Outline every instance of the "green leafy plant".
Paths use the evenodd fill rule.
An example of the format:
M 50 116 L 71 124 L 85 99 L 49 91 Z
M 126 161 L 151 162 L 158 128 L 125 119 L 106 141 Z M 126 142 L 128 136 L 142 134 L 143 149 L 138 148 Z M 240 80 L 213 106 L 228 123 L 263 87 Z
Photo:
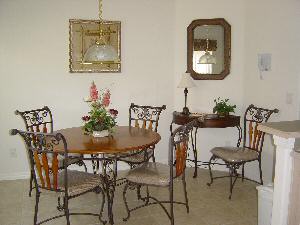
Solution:
M 224 99 L 224 100 L 219 97 L 216 99 L 214 99 L 215 105 L 213 109 L 213 113 L 216 113 L 223 116 L 229 115 L 230 112 L 234 113 L 236 111 L 234 111 L 236 107 L 236 105 L 230 105 L 229 103 L 229 99 Z

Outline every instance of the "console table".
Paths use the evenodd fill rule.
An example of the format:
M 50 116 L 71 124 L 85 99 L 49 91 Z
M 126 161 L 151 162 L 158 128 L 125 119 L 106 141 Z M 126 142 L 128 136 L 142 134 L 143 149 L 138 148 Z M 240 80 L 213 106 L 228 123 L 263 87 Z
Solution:
M 241 142 L 242 134 L 242 130 L 240 126 L 240 116 L 228 115 L 230 116 L 221 117 L 216 114 L 191 113 L 187 115 L 180 112 L 173 111 L 173 118 L 170 127 L 170 131 L 172 134 L 173 128 L 173 124 L 182 125 L 183 125 L 191 121 L 200 117 L 203 117 L 203 120 L 198 122 L 194 129 L 191 133 L 192 148 L 194 157 L 194 159 L 188 159 L 188 160 L 193 162 L 195 166 L 194 174 L 193 178 L 197 177 L 197 170 L 198 166 L 203 165 L 208 165 L 208 162 L 205 162 L 198 160 L 197 147 L 197 134 L 198 128 L 218 128 L 237 127 L 239 133 L 238 138 L 237 146 L 239 146 Z

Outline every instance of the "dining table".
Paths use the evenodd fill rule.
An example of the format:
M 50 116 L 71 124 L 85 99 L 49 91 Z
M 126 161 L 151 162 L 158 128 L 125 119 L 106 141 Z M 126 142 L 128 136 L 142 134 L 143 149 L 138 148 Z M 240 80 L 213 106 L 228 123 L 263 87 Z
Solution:
M 109 224 L 114 224 L 113 211 L 113 203 L 117 177 L 117 168 L 116 163 L 121 157 L 125 157 L 135 152 L 141 152 L 154 145 L 160 141 L 161 137 L 158 133 L 148 129 L 146 129 L 128 126 L 117 126 L 113 128 L 113 132 L 108 136 L 104 137 L 95 137 L 85 134 L 82 127 L 75 127 L 57 130 L 56 133 L 61 133 L 65 138 L 67 142 L 67 147 L 68 153 L 78 153 L 84 155 L 86 160 L 97 160 L 102 163 L 102 170 L 99 174 L 103 182 L 103 190 L 107 199 L 108 215 L 108 220 Z M 92 155 L 97 155 L 97 158 L 90 156 Z

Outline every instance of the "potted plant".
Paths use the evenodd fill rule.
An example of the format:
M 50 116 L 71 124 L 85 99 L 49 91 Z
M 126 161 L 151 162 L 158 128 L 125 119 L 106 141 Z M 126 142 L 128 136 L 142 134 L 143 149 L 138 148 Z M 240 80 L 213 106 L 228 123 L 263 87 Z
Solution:
M 213 113 L 217 113 L 220 116 L 227 116 L 232 112 L 233 114 L 236 107 L 236 105 L 230 105 L 229 103 L 229 99 L 224 99 L 224 100 L 219 97 L 216 99 L 214 99 L 215 105 L 213 109 Z
M 84 123 L 83 128 L 85 134 L 89 134 L 95 137 L 102 137 L 107 136 L 113 131 L 113 127 L 117 125 L 115 120 L 117 116 L 118 111 L 114 109 L 108 109 L 110 102 L 110 91 L 106 90 L 103 94 L 99 95 L 97 88 L 93 81 L 90 90 L 90 96 L 84 100 L 90 104 L 91 109 L 88 113 L 88 115 L 83 116 L 82 119 Z

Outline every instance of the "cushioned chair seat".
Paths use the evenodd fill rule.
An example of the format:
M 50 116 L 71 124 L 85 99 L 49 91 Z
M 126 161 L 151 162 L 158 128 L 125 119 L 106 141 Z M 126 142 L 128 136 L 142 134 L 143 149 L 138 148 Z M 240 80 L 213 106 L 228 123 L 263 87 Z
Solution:
M 76 195 L 95 188 L 101 185 L 101 180 L 99 175 L 73 170 L 68 170 L 68 192 L 69 196 L 71 196 Z M 58 185 L 59 189 L 64 190 L 64 171 L 61 171 L 58 175 Z
M 159 186 L 168 186 L 170 181 L 170 167 L 167 165 L 159 163 L 147 162 L 136 168 L 129 170 L 127 176 L 126 174 L 126 179 L 130 182 L 148 185 Z
M 251 161 L 257 159 L 259 155 L 257 151 L 249 149 L 250 148 L 236 147 L 216 147 L 211 150 L 211 152 L 212 154 L 222 159 L 227 162 L 237 163 L 240 162 Z

